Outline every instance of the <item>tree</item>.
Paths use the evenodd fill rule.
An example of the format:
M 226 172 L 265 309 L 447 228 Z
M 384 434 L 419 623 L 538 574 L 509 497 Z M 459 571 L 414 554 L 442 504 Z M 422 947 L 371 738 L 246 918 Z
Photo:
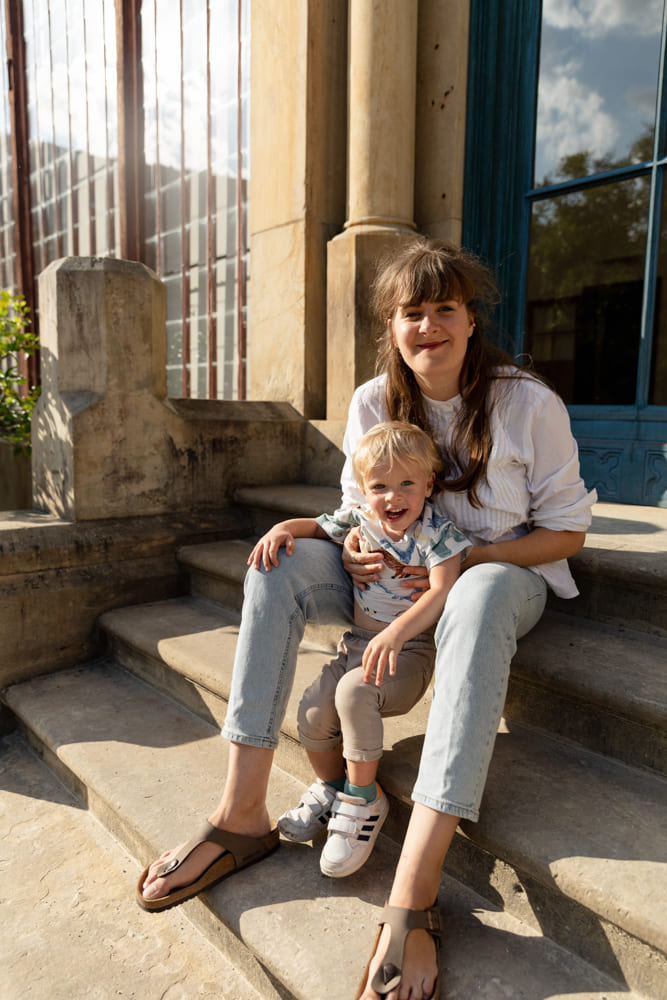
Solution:
M 14 455 L 30 453 L 31 415 L 40 393 L 39 387 L 33 386 L 26 388 L 28 379 L 20 373 L 19 357 L 22 352 L 26 357 L 34 354 L 39 345 L 37 336 L 29 331 L 29 311 L 24 298 L 20 296 L 13 296 L 8 290 L 0 290 L 0 439 L 14 444 Z

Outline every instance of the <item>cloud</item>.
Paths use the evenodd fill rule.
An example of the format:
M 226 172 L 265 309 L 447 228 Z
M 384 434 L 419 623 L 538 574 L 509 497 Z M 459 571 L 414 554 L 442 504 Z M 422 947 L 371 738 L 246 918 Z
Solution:
M 587 149 L 598 155 L 612 149 L 619 137 L 618 123 L 604 110 L 604 100 L 600 93 L 583 85 L 576 75 L 577 66 L 574 62 L 560 68 L 558 75 L 544 75 L 540 82 L 539 112 L 537 127 L 537 145 L 543 170 L 552 172 L 563 157 Z
M 570 29 L 575 30 L 589 37 L 600 37 L 619 28 L 640 36 L 653 35 L 661 29 L 663 0 L 643 0 L 639 3 L 635 0 L 543 0 L 543 22 L 553 28 L 564 30 Z

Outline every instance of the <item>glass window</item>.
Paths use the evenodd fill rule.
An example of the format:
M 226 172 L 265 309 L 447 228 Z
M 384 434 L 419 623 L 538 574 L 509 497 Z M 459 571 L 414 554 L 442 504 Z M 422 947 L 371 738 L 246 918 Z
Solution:
M 645 176 L 535 202 L 532 209 L 527 285 L 526 350 L 538 368 L 558 389 L 568 404 L 635 404 L 637 362 L 641 330 L 643 280 L 649 198 L 649 178 Z
M 577 158 L 579 169 L 590 173 L 651 159 L 652 126 L 655 114 L 660 54 L 660 30 L 663 0 L 620 0 L 614 4 L 597 2 L 577 3 L 560 0 L 543 0 L 534 173 L 535 187 L 551 183 L 561 178 L 563 168 Z
M 16 292 L 16 283 L 15 260 L 16 252 L 14 218 L 13 160 L 11 144 L 11 115 L 10 110 L 7 73 L 0 74 L 0 288 Z M 6 25 L 4 15 L 0 19 L 0 46 L 3 53 L 7 51 Z
M 143 65 L 147 219 L 145 259 L 168 286 L 168 394 L 175 397 L 243 398 L 245 306 L 244 295 L 247 262 L 246 205 L 248 89 L 249 3 L 213 3 L 209 0 L 188 0 L 180 12 L 178 5 L 158 7 L 156 0 L 144 0 L 142 7 L 142 59 Z M 239 50 L 243 55 L 239 92 Z M 240 130 L 242 138 L 241 150 L 237 138 Z
M 55 258 L 68 255 L 115 255 L 119 241 L 119 223 L 117 209 L 117 133 L 115 20 L 113 0 L 25 0 L 24 9 L 28 103 L 32 239 L 37 273 Z
M 661 34 L 664 0 L 606 3 L 596 0 L 583 4 L 545 0 L 542 12 L 533 175 L 534 185 L 527 197 L 530 208 L 524 350 L 570 404 L 635 407 L 667 403 L 664 374 L 667 361 L 667 321 L 661 283 L 665 265 L 661 201 L 663 197 L 664 137 L 659 116 Z

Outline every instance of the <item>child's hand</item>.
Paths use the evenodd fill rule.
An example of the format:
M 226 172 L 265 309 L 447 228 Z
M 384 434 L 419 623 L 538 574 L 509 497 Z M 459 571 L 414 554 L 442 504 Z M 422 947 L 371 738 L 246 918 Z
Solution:
M 262 565 L 267 572 L 271 570 L 272 566 L 278 567 L 279 563 L 278 558 L 279 549 L 284 545 L 287 556 L 291 556 L 294 550 L 294 538 L 289 530 L 276 525 L 257 542 L 248 558 L 247 565 L 259 570 Z
M 403 643 L 394 638 L 389 627 L 375 636 L 368 644 L 362 659 L 363 679 L 365 683 L 372 683 L 375 671 L 375 686 L 381 686 L 383 679 L 388 665 L 390 677 L 396 674 L 397 656 L 402 648 Z

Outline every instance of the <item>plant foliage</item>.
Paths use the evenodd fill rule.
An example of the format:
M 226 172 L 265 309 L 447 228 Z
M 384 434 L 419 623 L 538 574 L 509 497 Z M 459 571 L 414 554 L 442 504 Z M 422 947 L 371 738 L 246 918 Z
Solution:
M 14 444 L 14 454 L 30 453 L 31 415 L 40 393 L 39 387 L 33 386 L 26 388 L 28 380 L 20 373 L 19 356 L 22 351 L 27 356 L 33 355 L 39 346 L 38 337 L 28 329 L 30 322 L 29 310 L 23 297 L 12 295 L 8 290 L 0 290 L 0 439 Z

